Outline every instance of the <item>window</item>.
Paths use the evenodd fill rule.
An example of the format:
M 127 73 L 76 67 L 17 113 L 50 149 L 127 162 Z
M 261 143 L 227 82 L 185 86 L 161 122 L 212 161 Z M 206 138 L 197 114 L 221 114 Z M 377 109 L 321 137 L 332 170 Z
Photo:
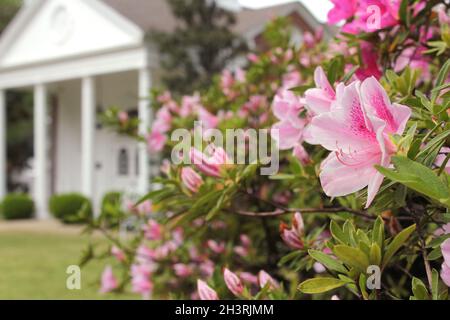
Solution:
M 129 157 L 128 152 L 125 148 L 121 148 L 119 152 L 118 163 L 118 172 L 120 176 L 127 176 L 129 173 Z

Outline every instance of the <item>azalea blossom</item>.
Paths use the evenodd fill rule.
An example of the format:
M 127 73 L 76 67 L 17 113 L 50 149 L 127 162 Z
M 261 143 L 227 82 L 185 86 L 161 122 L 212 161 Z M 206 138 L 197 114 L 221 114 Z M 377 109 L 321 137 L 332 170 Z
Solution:
M 446 147 L 443 147 L 440 151 L 435 161 L 435 165 L 440 168 L 443 164 L 446 158 L 448 153 L 450 153 L 450 148 Z M 446 165 L 444 169 L 444 171 L 450 174 L 450 160 L 449 160 Z
M 198 294 L 201 300 L 219 300 L 219 298 L 215 290 L 208 286 L 207 283 L 199 279 L 198 281 L 197 279 L 197 288 Z
M 375 78 L 371 77 L 362 82 L 354 82 L 347 86 L 342 83 L 338 85 L 336 101 L 332 106 L 330 112 L 322 114 L 313 118 L 310 129 L 315 141 L 332 152 L 323 162 L 321 166 L 320 180 L 325 193 L 331 197 L 344 196 L 368 187 L 367 208 L 371 204 L 383 181 L 383 175 L 376 170 L 374 166 L 378 165 L 389 168 L 391 156 L 397 151 L 389 136 L 395 134 L 401 135 L 411 115 L 411 109 L 405 106 L 391 103 L 385 91 Z
M 441 277 L 445 284 L 449 287 L 450 287 L 450 239 L 447 239 L 446 241 L 441 244 L 441 248 L 442 254 L 444 258 L 444 263 L 442 264 L 441 273 Z
M 152 130 L 150 134 L 147 139 L 148 145 L 150 150 L 154 152 L 158 152 L 162 151 L 167 141 L 167 136 L 164 134 L 157 130 Z
M 352 17 L 356 12 L 357 8 L 358 0 L 331 0 L 331 1 L 334 5 L 334 6 L 328 13 L 328 23 L 331 24 L 335 24 L 343 20 L 346 20 Z
M 228 269 L 226 267 L 224 270 L 224 280 L 227 287 L 235 296 L 239 296 L 243 293 L 244 288 L 243 284 L 240 278 L 235 274 Z
M 223 148 L 216 148 L 214 147 L 212 151 L 212 155 L 209 157 L 198 150 L 194 148 L 190 148 L 190 158 L 192 163 L 196 166 L 198 170 L 207 175 L 213 177 L 221 177 L 221 173 L 220 171 L 221 167 L 225 164 L 230 163 L 228 156 Z
M 269 284 L 269 288 L 273 290 L 274 289 L 278 289 L 280 286 L 278 282 L 269 275 L 266 271 L 262 270 L 258 273 L 258 281 L 261 288 L 267 287 L 265 286 L 268 284 Z
M 276 141 L 279 149 L 282 150 L 286 150 L 291 149 L 302 141 L 304 129 L 307 123 L 306 119 L 301 118 L 299 114 L 303 107 L 299 97 L 295 95 L 292 91 L 285 90 L 280 92 L 275 96 L 272 107 L 272 111 L 276 118 L 280 120 L 280 121 L 272 126 L 271 133 L 272 138 Z
M 132 265 L 131 270 L 131 283 L 133 292 L 138 293 L 142 295 L 144 299 L 150 299 L 151 292 L 153 291 L 153 284 L 151 280 L 150 281 L 150 276 L 154 268 L 146 264 L 141 264 L 139 265 Z
M 306 107 L 310 113 L 314 115 L 318 115 L 327 112 L 329 112 L 332 104 L 335 100 L 336 96 L 334 89 L 331 84 L 330 84 L 326 75 L 322 68 L 323 67 L 317 67 L 314 73 L 314 79 L 316 88 L 308 89 L 305 93 L 305 101 Z
M 284 242 L 292 248 L 295 249 L 303 249 L 304 245 L 302 239 L 304 235 L 304 223 L 301 215 L 298 211 L 294 216 L 292 220 L 292 227 L 290 228 L 284 223 L 280 223 L 280 230 L 281 236 Z
M 113 246 L 111 249 L 111 254 L 120 262 L 122 262 L 126 260 L 126 256 L 124 252 L 119 248 L 117 246 Z
M 147 223 L 147 224 L 143 226 L 144 234 L 147 240 L 161 240 L 162 238 L 162 228 L 160 224 L 159 224 L 154 220 L 150 219 Z
M 199 189 L 203 183 L 203 181 L 202 177 L 191 168 L 189 167 L 183 167 L 181 171 L 181 178 L 184 185 L 191 191 L 195 193 L 198 192 Z
M 193 270 L 191 266 L 182 263 L 178 263 L 174 265 L 173 266 L 173 267 L 175 274 L 179 277 L 185 278 L 190 276 L 193 274 Z
M 118 288 L 118 282 L 113 273 L 112 268 L 111 266 L 107 266 L 103 272 L 102 274 L 101 281 L 101 287 L 100 292 L 103 293 L 107 293 L 112 291 Z

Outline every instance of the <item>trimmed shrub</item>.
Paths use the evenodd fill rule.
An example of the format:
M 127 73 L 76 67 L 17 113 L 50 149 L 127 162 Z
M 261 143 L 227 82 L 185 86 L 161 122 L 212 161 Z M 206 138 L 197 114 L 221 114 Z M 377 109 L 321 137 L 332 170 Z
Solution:
M 63 194 L 55 195 L 50 198 L 49 205 L 49 209 L 53 216 L 65 223 L 85 223 L 89 221 L 92 217 L 92 210 L 91 201 L 83 195 L 76 193 L 69 193 L 67 194 Z
M 110 227 L 118 225 L 123 217 L 122 204 L 122 193 L 120 192 L 113 191 L 105 194 L 102 200 L 101 211 L 101 219 L 106 225 Z
M 10 194 L 5 197 L 1 206 L 1 212 L 4 219 L 9 220 L 29 219 L 33 217 L 34 211 L 34 203 L 30 196 L 25 194 Z

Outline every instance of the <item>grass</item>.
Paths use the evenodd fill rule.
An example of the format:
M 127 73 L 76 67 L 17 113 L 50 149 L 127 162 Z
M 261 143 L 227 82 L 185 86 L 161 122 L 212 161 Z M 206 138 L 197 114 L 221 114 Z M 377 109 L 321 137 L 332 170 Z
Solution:
M 67 276 L 66 272 L 68 265 L 77 265 L 83 250 L 89 241 L 88 237 L 75 234 L 51 233 L 37 233 L 21 231 L 8 231 L 0 233 L 0 299 L 90 299 L 138 299 L 137 295 L 103 295 L 98 293 L 100 276 L 107 261 L 93 261 L 81 269 L 81 290 L 67 290 L 66 285 Z M 96 240 L 102 242 L 101 238 Z

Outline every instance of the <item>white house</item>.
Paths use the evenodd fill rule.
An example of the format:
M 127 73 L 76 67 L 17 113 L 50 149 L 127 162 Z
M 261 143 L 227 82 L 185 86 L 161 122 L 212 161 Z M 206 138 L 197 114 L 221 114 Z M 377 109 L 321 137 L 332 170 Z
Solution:
M 34 94 L 34 170 L 33 193 L 39 219 L 48 218 L 47 203 L 50 193 L 81 192 L 98 203 L 104 193 L 113 190 L 132 190 L 140 194 L 148 191 L 151 178 L 150 156 L 145 144 L 140 144 L 106 130 L 96 123 L 96 111 L 115 105 L 137 111 L 141 121 L 140 132 L 145 134 L 151 124 L 152 116 L 147 97 L 151 86 L 157 84 L 160 72 L 158 52 L 145 35 L 151 30 L 172 31 L 177 23 L 164 0 L 28 0 L 0 39 L 0 199 L 6 194 L 6 128 L 5 117 L 7 109 L 5 95 L 7 90 L 32 90 Z M 241 9 L 234 1 L 220 0 L 221 4 L 235 10 L 238 22 L 234 30 L 248 39 L 250 46 L 255 46 L 266 22 L 277 16 L 292 16 L 297 26 L 297 41 L 301 41 L 301 32 L 314 30 L 320 25 L 299 2 L 257 10 Z

